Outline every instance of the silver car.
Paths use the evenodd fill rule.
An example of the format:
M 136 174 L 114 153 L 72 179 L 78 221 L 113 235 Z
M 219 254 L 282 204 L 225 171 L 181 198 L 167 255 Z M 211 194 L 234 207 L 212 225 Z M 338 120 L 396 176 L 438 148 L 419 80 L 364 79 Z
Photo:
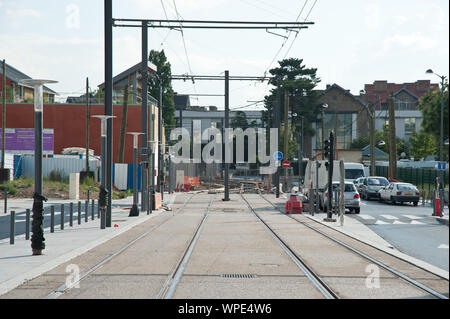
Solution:
M 360 192 L 361 198 L 368 200 L 372 198 L 380 199 L 379 191 L 386 186 L 389 185 L 389 181 L 384 177 L 372 176 L 364 178 L 364 180 L 362 186 L 359 190 Z
M 345 208 L 350 210 L 357 214 L 361 213 L 360 212 L 360 196 L 353 182 L 345 182 L 344 195 L 344 202 Z M 326 185 L 325 190 L 321 199 L 321 206 L 324 212 L 328 211 L 327 207 L 328 201 L 328 185 Z M 332 189 L 333 193 L 340 189 L 340 182 L 333 182 Z M 333 196 L 332 205 L 334 208 L 336 204 Z

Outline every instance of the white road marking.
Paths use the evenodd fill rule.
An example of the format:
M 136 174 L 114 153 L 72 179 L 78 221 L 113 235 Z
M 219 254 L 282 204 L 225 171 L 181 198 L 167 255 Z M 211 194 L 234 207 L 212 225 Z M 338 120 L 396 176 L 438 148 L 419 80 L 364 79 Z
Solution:
M 377 220 L 375 224 L 378 225 L 383 225 L 390 224 L 385 222 L 384 222 L 380 220 Z
M 419 219 L 423 219 L 423 217 L 412 215 L 401 215 L 403 216 L 414 220 Z
M 449 249 L 449 246 L 445 244 L 441 244 L 438 248 L 441 249 Z
M 413 220 L 411 223 L 413 225 L 424 225 L 424 223 Z
M 398 220 L 398 218 L 394 216 L 390 215 L 379 215 L 387 219 L 392 220 Z
M 403 224 L 404 226 L 405 223 L 398 221 L 394 221 L 393 224 Z
M 361 214 L 361 215 L 358 216 L 366 220 L 370 220 L 375 219 L 373 216 Z

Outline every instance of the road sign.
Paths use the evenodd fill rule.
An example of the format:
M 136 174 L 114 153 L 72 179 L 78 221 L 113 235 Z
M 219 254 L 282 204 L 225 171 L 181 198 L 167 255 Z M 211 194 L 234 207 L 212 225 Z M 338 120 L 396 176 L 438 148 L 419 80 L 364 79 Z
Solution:
M 445 162 L 438 162 L 436 165 L 436 169 L 439 170 L 446 170 L 447 168 L 447 163 Z
M 281 161 L 283 158 L 283 153 L 278 151 L 277 153 L 276 151 L 273 155 L 273 156 L 276 162 L 277 161 Z
M 289 168 L 291 164 L 289 161 L 283 161 L 282 166 L 284 168 Z

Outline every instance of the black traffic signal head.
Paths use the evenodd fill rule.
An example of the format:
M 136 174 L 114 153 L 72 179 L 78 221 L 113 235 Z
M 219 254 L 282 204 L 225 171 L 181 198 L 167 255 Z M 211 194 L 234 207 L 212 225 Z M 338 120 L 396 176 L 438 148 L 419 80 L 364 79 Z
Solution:
M 330 158 L 332 149 L 332 146 L 330 140 L 325 140 L 324 143 L 324 154 L 325 158 Z
M 328 171 L 330 165 L 329 162 L 325 162 L 325 166 L 327 171 Z

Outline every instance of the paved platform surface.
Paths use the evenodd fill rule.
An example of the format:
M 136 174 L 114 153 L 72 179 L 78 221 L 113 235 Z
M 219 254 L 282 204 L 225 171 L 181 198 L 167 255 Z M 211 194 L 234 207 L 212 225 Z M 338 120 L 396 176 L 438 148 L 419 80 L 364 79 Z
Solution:
M 431 295 L 405 282 L 384 269 L 377 270 L 382 285 L 376 289 L 367 289 L 369 262 L 305 226 L 311 224 L 356 247 L 428 285 L 440 293 L 448 296 L 448 273 L 442 270 L 395 251 L 390 244 L 357 220 L 345 219 L 343 224 L 323 224 L 323 216 L 296 215 L 291 217 L 284 215 L 258 194 L 231 194 L 230 201 L 222 202 L 223 193 L 211 194 L 196 192 L 165 196 L 165 203 L 172 207 L 172 211 L 161 210 L 149 215 L 141 212 L 140 217 L 128 218 L 132 198 L 113 202 L 113 228 L 100 231 L 98 219 L 70 227 L 50 233 L 47 228 L 45 234 L 47 247 L 42 256 L 31 256 L 30 242 L 19 236 L 13 246 L 6 240 L 0 241 L 0 298 L 44 298 L 49 296 L 72 299 L 81 298 L 162 298 L 176 281 L 176 288 L 171 298 L 222 298 L 243 299 L 324 298 L 317 288 L 264 227 L 263 223 L 274 230 L 280 238 L 333 288 L 337 291 L 340 298 L 430 298 Z M 78 287 L 58 293 L 70 277 L 74 266 L 82 278 Z M 269 201 L 282 206 L 286 200 L 272 195 L 264 195 Z M 177 281 L 175 272 L 181 270 L 181 274 Z M 184 256 L 190 256 L 186 262 L 181 263 Z M 188 245 L 196 238 L 193 247 Z

